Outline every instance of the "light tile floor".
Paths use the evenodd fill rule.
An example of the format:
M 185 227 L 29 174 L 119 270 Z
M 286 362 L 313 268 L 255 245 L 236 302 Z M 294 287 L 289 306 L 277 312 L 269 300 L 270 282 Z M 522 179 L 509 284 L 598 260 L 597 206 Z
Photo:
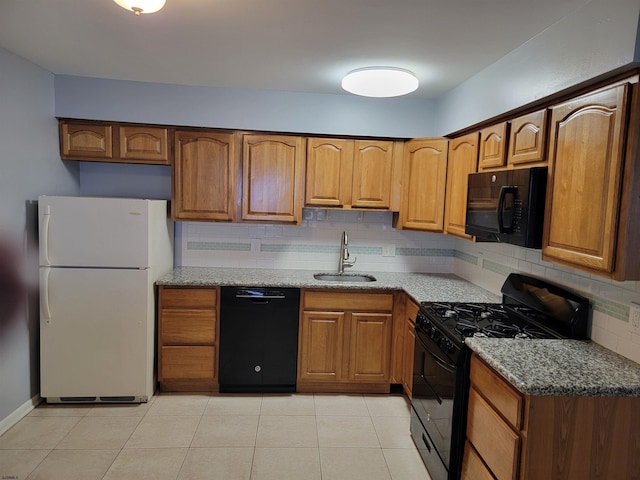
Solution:
M 429 480 L 429 476 L 410 437 L 409 430 L 409 402 L 401 395 L 350 395 L 326 394 L 255 395 L 160 394 L 144 405 L 40 405 L 0 437 L 0 478 L 20 480 L 164 479 L 183 480 Z

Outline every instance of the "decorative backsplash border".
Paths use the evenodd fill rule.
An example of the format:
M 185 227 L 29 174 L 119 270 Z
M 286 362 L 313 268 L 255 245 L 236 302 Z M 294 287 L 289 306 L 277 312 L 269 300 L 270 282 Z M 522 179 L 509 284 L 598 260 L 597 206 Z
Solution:
M 505 277 L 514 272 L 523 272 L 523 270 L 513 267 L 457 249 L 439 248 L 397 247 L 395 251 L 395 256 L 408 257 L 452 257 Z M 276 253 L 319 254 L 339 254 L 339 245 L 332 245 L 297 243 L 259 243 L 259 252 Z M 589 291 L 579 291 L 592 302 L 593 309 L 623 322 L 628 322 L 629 306 L 594 294 Z M 220 251 L 251 252 L 252 248 L 252 242 L 187 241 L 187 250 L 196 251 Z M 349 251 L 354 255 L 361 255 L 382 256 L 383 247 L 375 246 L 350 246 Z

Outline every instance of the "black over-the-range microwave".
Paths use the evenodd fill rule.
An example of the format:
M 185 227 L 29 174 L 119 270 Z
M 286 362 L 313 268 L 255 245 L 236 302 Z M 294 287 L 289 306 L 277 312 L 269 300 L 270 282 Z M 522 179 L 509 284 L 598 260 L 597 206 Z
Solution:
M 541 248 L 544 217 L 545 198 L 547 178 L 547 166 L 500 171 L 469 174 L 465 232 L 481 239 L 508 243 L 530 248 Z

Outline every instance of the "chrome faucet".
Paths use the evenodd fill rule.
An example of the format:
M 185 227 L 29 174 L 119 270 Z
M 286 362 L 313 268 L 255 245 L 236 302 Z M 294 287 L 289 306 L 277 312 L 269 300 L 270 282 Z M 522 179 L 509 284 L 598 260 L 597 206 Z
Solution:
M 348 243 L 348 237 L 346 231 L 341 234 L 342 235 L 338 268 L 338 273 L 343 274 L 345 267 L 351 267 L 356 263 L 357 257 L 351 262 L 348 261 L 350 257 L 347 247 Z

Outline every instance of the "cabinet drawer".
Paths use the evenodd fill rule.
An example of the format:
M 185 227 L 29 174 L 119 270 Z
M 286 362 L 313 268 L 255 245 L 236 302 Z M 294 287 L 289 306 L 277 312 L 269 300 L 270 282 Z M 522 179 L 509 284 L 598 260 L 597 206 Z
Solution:
M 462 465 L 461 480 L 495 480 L 495 479 L 471 444 L 467 441 L 465 444 L 463 465 Z
M 161 379 L 210 379 L 214 378 L 215 366 L 215 347 L 211 346 L 164 346 L 161 350 Z
M 306 291 L 304 294 L 304 310 L 326 310 L 330 309 L 347 310 L 356 310 L 360 311 L 364 310 L 381 311 L 392 311 L 393 307 L 393 293 L 387 293 L 331 292 L 323 291 Z
M 469 396 L 467 431 L 467 437 L 498 480 L 516 479 L 518 470 L 520 441 L 519 436 L 492 408 L 472 386 Z
M 523 397 L 516 391 L 504 380 L 474 355 L 472 358 L 470 376 L 471 382 L 485 397 L 495 408 L 516 430 L 520 430 L 522 426 L 523 410 Z
M 214 288 L 162 288 L 161 293 L 161 308 L 183 307 L 184 308 L 206 308 L 215 309 L 217 306 L 217 290 Z
M 162 344 L 215 344 L 216 310 L 198 310 L 180 309 L 172 310 L 168 309 L 162 311 L 161 320 Z

